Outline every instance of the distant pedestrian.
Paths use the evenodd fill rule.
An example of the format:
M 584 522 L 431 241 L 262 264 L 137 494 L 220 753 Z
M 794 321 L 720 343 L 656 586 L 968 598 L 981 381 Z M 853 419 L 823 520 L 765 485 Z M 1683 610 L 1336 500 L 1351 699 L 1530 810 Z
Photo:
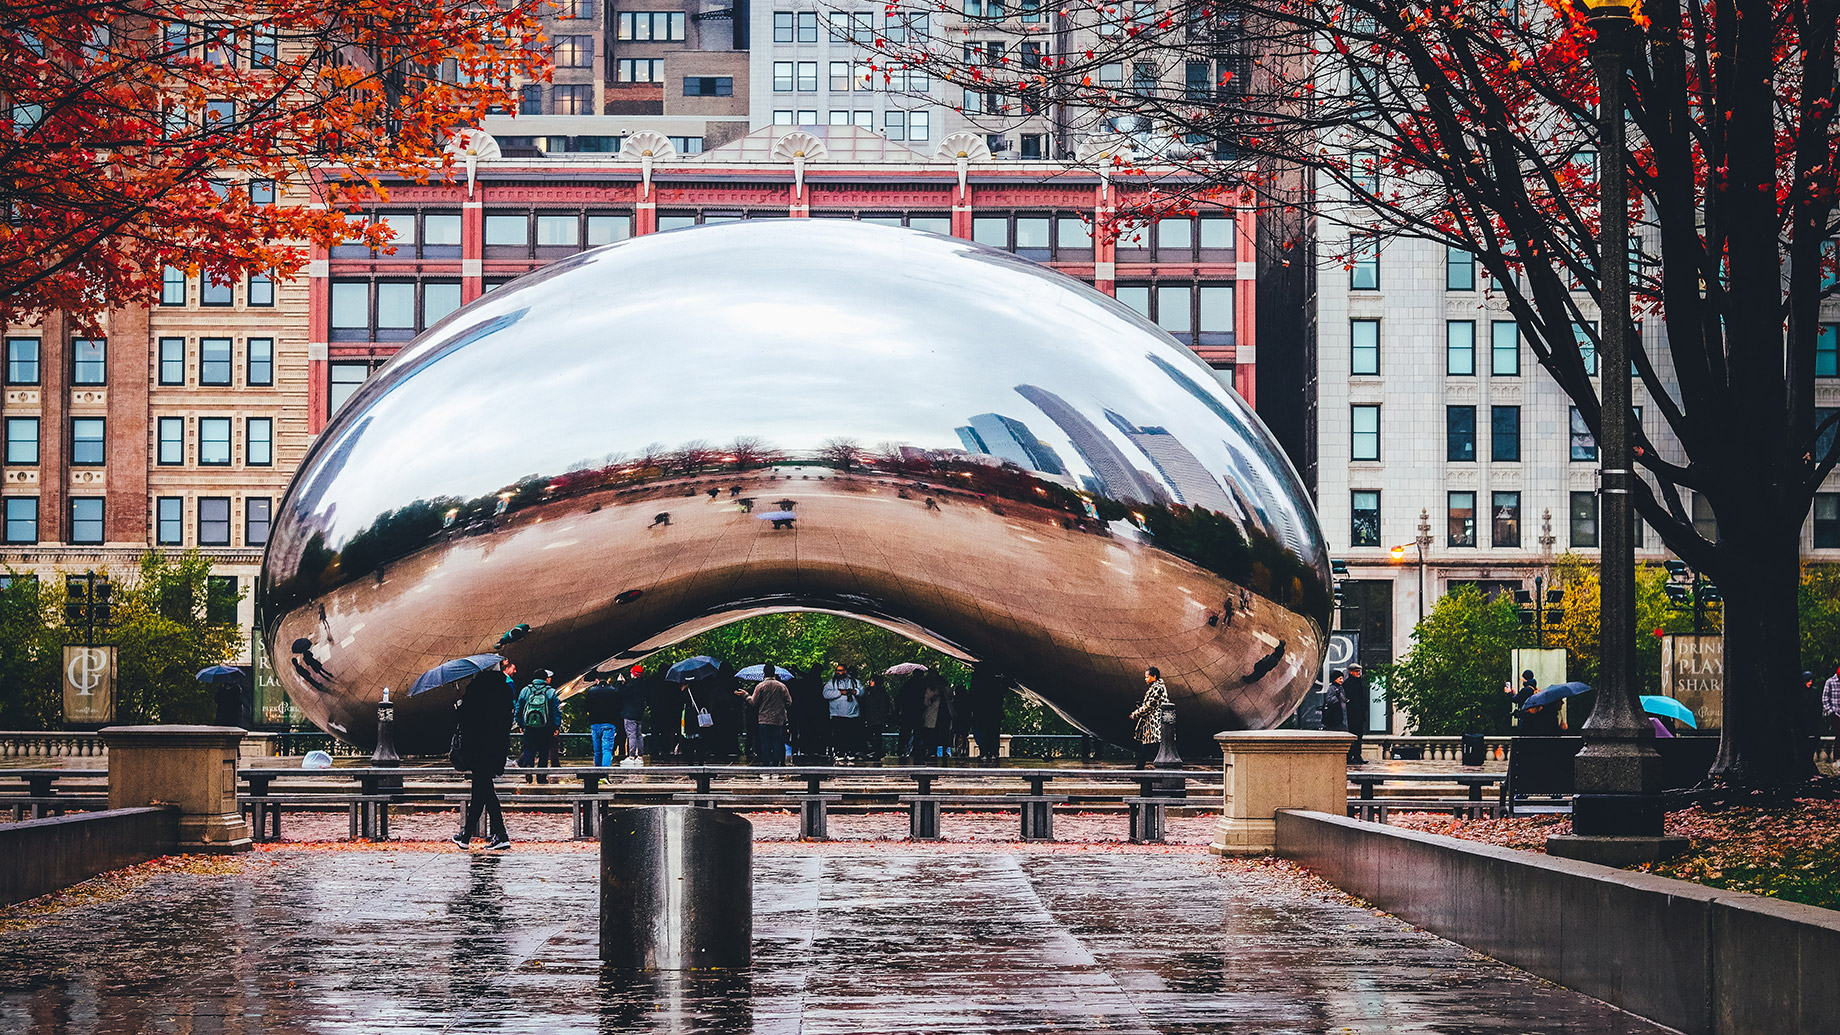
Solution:
M 460 847 L 469 849 L 483 817 L 487 822 L 488 849 L 501 850 L 511 847 L 494 781 L 504 770 L 507 759 L 510 726 L 505 720 L 506 712 L 513 707 L 515 666 L 505 661 L 501 668 L 488 669 L 471 678 L 455 705 L 457 726 L 461 739 L 457 767 L 469 773 L 470 791 L 463 828 L 452 840 Z
M 832 746 L 839 759 L 856 757 L 862 753 L 863 727 L 860 702 L 863 686 L 843 663 L 835 663 L 830 677 L 823 686 L 823 697 L 828 706 Z
M 1364 737 L 1370 730 L 1370 689 L 1361 664 L 1357 662 L 1348 666 L 1348 675 L 1344 685 L 1348 729 L 1356 738 L 1348 751 L 1348 761 L 1352 764 L 1364 764 Z
M 1346 711 L 1347 697 L 1345 687 L 1345 672 L 1339 670 L 1332 670 L 1324 692 L 1322 715 L 1323 729 L 1327 731 L 1346 731 Z
M 785 764 L 787 727 L 792 708 L 792 698 L 789 688 L 777 678 L 778 669 L 771 661 L 764 666 L 764 677 L 751 691 L 736 690 L 734 694 L 743 698 L 756 710 L 757 756 L 750 759 L 757 765 L 779 767 Z
M 217 726 L 240 727 L 245 725 L 243 714 L 243 695 L 240 683 L 233 679 L 217 684 L 215 698 L 215 722 Z
M 519 762 L 520 768 L 546 767 L 555 765 L 556 734 L 561 726 L 560 700 L 556 690 L 547 680 L 553 675 L 549 670 L 544 670 L 518 694 L 512 720 L 522 729 L 522 743 Z M 547 775 L 538 773 L 527 777 L 527 782 L 548 784 Z
M 616 685 L 616 692 L 619 705 L 619 716 L 625 733 L 626 747 L 626 757 L 619 763 L 624 767 L 643 766 L 645 740 L 642 730 L 647 704 L 646 686 L 642 680 L 644 673 L 643 665 L 635 664 Z
M 793 710 L 790 718 L 789 735 L 792 739 L 795 755 L 821 760 L 828 752 L 830 730 L 828 702 L 823 697 L 824 669 L 821 664 L 813 664 L 803 673 L 792 666 L 793 678 L 786 682 L 793 698 Z
M 1162 707 L 1169 702 L 1167 688 L 1157 667 L 1149 667 L 1144 674 L 1146 690 L 1142 703 L 1129 716 L 1137 721 L 1137 748 L 1135 768 L 1141 770 L 1146 768 L 1156 756 L 1162 739 L 1163 723 Z
M 919 715 L 920 721 L 916 738 L 916 755 L 931 759 L 937 756 L 939 749 L 949 744 L 954 723 L 954 712 L 951 686 L 938 672 L 926 672 L 915 678 L 922 680 L 922 702 Z
M 871 674 L 866 680 L 860 701 L 865 751 L 865 757 L 879 765 L 884 755 L 884 734 L 891 711 L 891 706 L 882 677 Z
M 597 767 L 609 767 L 613 765 L 615 745 L 619 732 L 619 697 L 616 685 L 608 681 L 606 673 L 597 671 L 583 695 L 590 729 L 593 763 Z
M 923 726 L 928 672 L 921 672 L 908 677 L 896 695 L 895 712 L 897 724 L 897 754 L 901 764 L 908 764 L 919 754 L 918 741 Z
M 1835 736 L 1836 751 L 1835 756 L 1836 767 L 1840 770 L 1840 665 L 1837 665 L 1833 674 L 1825 682 L 1822 692 L 1821 704 L 1823 716 L 1829 721 Z
M 977 745 L 977 758 L 992 765 L 999 764 L 1002 718 L 1008 683 L 1000 672 L 987 666 L 975 669 L 970 682 L 970 728 Z

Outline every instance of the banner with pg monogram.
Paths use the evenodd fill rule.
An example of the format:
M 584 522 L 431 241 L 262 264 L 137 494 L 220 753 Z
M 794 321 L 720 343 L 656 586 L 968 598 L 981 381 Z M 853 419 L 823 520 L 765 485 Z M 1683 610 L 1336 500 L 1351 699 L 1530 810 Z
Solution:
M 63 652 L 63 697 L 65 722 L 75 725 L 107 725 L 115 720 L 116 648 L 112 646 L 65 646 Z

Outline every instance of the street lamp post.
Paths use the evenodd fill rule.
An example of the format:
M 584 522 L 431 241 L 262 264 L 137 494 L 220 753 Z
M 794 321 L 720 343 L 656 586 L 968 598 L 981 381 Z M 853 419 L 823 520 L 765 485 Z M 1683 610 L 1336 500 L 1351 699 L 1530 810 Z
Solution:
M 1548 839 L 1548 853 L 1621 866 L 1661 857 L 1679 848 L 1662 836 L 1665 812 L 1660 792 L 1661 762 L 1652 745 L 1652 729 L 1641 708 L 1634 676 L 1635 622 L 1631 449 L 1630 445 L 1631 383 L 1627 330 L 1629 325 L 1628 210 L 1625 182 L 1626 148 L 1623 79 L 1634 26 L 1630 8 L 1612 0 L 1587 2 L 1587 23 L 1594 36 L 1588 48 L 1599 86 L 1600 222 L 1597 262 L 1601 288 L 1600 317 L 1601 431 L 1600 436 L 1601 654 L 1596 702 L 1582 732 L 1586 743 L 1574 762 L 1573 834 Z
M 1421 625 L 1425 617 L 1425 590 L 1426 551 L 1432 543 L 1428 513 L 1426 509 L 1421 508 L 1418 535 L 1411 544 L 1404 544 L 1392 547 L 1390 553 L 1395 561 L 1403 560 L 1408 545 L 1416 546 L 1418 570 L 1418 620 Z

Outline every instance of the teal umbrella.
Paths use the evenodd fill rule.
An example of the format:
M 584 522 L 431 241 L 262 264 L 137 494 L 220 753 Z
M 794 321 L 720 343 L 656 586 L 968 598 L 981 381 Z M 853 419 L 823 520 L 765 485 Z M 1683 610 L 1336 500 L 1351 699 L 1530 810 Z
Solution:
M 1697 730 L 1697 723 L 1692 711 L 1678 700 L 1670 697 L 1655 695 L 1642 695 L 1640 701 L 1644 710 L 1649 714 L 1678 720 Z

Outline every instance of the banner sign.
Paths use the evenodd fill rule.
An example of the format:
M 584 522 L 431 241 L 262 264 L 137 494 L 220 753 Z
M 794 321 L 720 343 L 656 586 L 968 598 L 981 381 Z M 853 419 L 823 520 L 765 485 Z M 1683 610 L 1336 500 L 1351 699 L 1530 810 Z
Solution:
M 1723 698 L 1723 643 L 1721 635 L 1680 635 L 1663 637 L 1661 667 L 1663 693 L 1678 700 L 1693 712 L 1700 729 L 1721 729 Z
M 112 646 L 65 646 L 63 652 L 63 697 L 65 723 L 73 725 L 106 725 L 115 722 L 116 648 Z

